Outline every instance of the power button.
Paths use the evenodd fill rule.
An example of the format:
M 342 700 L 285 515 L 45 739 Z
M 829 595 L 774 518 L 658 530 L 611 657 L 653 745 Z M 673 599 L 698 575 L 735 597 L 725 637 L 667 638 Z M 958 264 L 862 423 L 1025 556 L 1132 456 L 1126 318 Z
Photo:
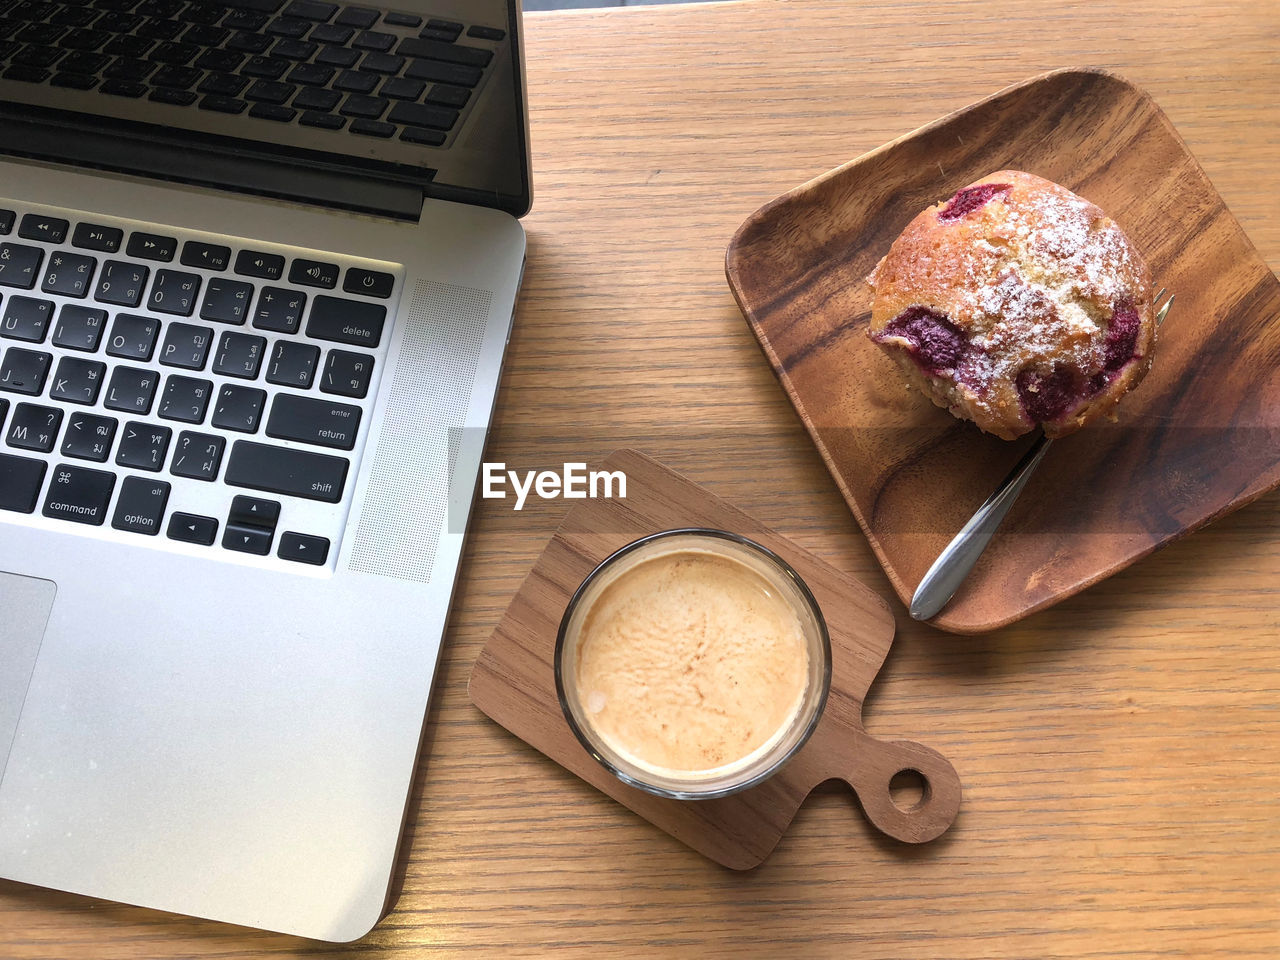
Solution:
M 387 298 L 391 295 L 394 284 L 394 278 L 391 274 L 356 268 L 349 268 L 346 273 L 343 288 L 345 292 L 383 299 Z

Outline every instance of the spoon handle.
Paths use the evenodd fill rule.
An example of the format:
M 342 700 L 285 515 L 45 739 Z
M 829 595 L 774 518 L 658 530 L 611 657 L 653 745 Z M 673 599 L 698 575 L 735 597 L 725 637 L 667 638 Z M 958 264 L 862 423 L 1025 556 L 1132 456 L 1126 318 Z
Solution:
M 986 500 L 938 557 L 919 583 L 911 602 L 909 612 L 914 619 L 925 620 L 932 618 L 944 608 L 973 567 L 1053 442 L 1041 433 L 996 491 Z

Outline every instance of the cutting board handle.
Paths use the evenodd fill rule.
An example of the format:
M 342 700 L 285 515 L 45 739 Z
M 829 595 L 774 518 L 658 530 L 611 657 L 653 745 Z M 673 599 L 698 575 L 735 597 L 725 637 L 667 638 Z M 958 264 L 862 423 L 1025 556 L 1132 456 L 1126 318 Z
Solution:
M 931 748 L 912 741 L 880 741 L 859 730 L 851 744 L 848 772 L 839 774 L 856 792 L 867 816 L 877 828 L 896 839 L 910 843 L 922 843 L 935 839 L 949 827 L 958 813 L 961 795 L 961 784 L 956 771 L 947 759 Z M 892 796 L 891 783 L 896 775 L 913 771 L 919 776 L 923 791 L 918 800 L 909 806 L 900 806 Z

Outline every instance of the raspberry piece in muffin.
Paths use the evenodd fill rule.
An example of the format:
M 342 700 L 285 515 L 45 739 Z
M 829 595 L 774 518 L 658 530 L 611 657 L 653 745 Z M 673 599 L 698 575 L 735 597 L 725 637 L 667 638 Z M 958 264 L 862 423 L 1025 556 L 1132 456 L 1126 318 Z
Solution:
M 1058 185 L 1022 171 L 1002 170 L 960 189 L 952 197 L 921 212 L 903 231 L 868 279 L 876 292 L 868 335 L 896 361 L 908 378 L 938 405 L 994 434 L 1011 440 L 1041 425 L 1049 436 L 1065 436 L 1101 416 L 1113 417 L 1116 403 L 1147 374 L 1155 339 L 1150 277 L 1145 263 L 1122 230 L 1095 205 Z

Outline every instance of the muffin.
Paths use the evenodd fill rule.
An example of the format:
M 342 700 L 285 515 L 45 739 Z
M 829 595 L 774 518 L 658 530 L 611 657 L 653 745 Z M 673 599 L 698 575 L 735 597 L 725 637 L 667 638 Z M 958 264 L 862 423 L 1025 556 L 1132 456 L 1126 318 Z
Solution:
M 874 301 L 868 333 L 934 403 L 1002 438 L 1013 439 L 1041 425 L 1050 438 L 1069 434 L 1102 416 L 1112 419 L 1119 399 L 1141 381 L 1150 365 L 1156 334 L 1149 269 L 1124 232 L 1095 205 L 1051 181 L 1021 171 L 1002 170 L 983 178 L 920 213 L 908 225 L 870 275 Z

